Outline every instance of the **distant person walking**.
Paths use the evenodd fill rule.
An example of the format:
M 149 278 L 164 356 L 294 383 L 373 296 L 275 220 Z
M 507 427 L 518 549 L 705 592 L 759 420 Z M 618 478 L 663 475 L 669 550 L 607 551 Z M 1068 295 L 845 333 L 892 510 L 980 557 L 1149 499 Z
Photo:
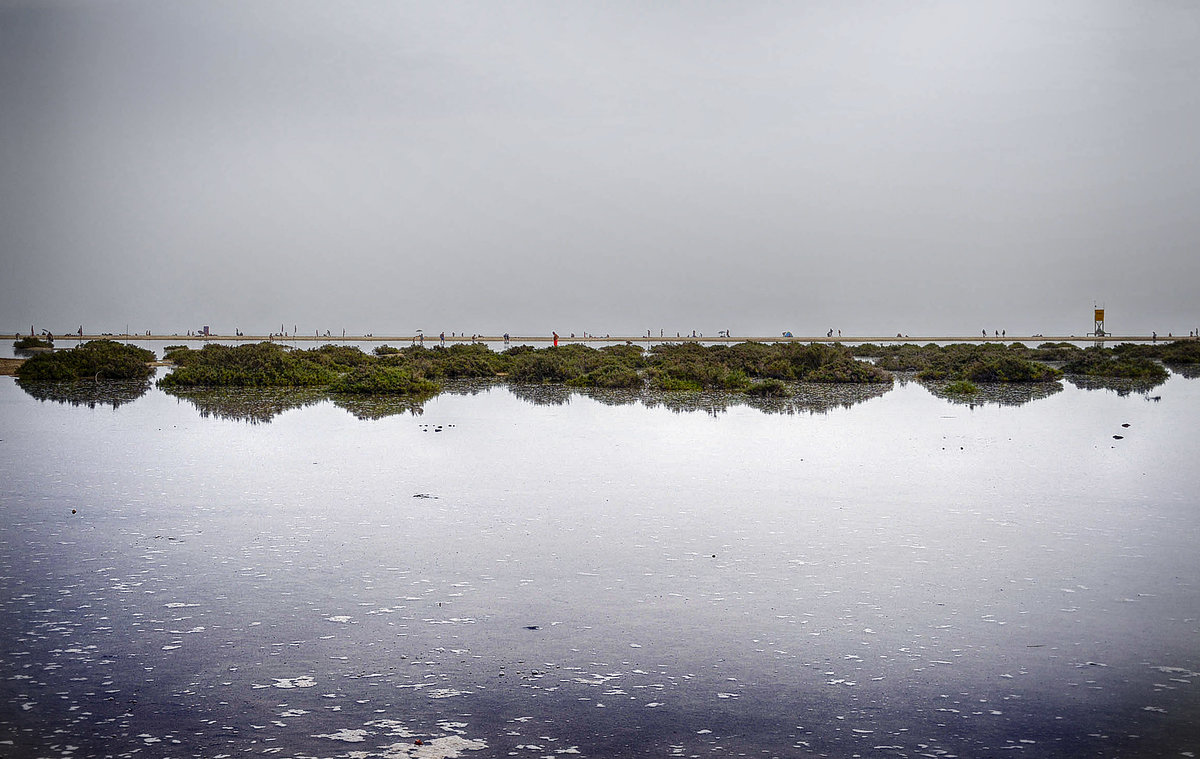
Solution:
M 440 334 L 440 339 L 441 347 L 445 348 L 445 335 L 443 330 Z
M 558 342 L 559 338 L 558 334 L 556 332 L 552 332 L 553 340 L 553 346 L 556 347 L 558 346 Z

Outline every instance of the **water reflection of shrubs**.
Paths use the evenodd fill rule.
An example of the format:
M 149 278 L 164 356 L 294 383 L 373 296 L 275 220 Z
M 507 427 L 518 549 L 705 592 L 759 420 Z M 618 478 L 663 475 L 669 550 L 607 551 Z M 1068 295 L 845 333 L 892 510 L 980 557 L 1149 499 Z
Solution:
M 590 388 L 574 389 L 560 385 L 510 385 L 508 389 L 517 397 L 536 405 L 565 405 L 576 394 L 610 406 L 641 404 L 647 408 L 662 408 L 678 413 L 704 412 L 716 416 L 738 406 L 753 408 L 767 414 L 827 413 L 837 408 L 846 408 L 883 395 L 892 389 L 892 384 L 865 384 L 861 385 L 809 382 L 781 383 L 787 389 L 784 396 L 709 390 L 675 392 L 658 390 L 651 388 L 633 389 Z
M 575 392 L 572 388 L 559 384 L 532 385 L 512 384 L 507 388 L 516 397 L 529 402 L 535 405 L 552 406 L 564 405 L 568 403 Z
M 254 424 L 269 422 L 285 411 L 315 405 L 328 398 L 328 394 L 320 390 L 289 388 L 205 388 L 201 389 L 183 388 L 166 388 L 168 393 L 195 406 L 202 417 L 247 422 Z
M 377 394 L 332 393 L 322 388 L 185 388 L 167 387 L 164 391 L 178 399 L 187 401 L 198 408 L 202 417 L 261 423 L 269 422 L 285 411 L 319 404 L 328 401 L 359 419 L 377 419 L 404 414 L 416 416 L 422 414 L 424 404 L 431 396 L 427 394 L 412 396 Z M 494 384 L 483 381 L 460 380 L 447 383 L 442 389 L 444 393 L 454 395 L 474 395 L 485 391 Z
M 1059 382 L 1018 383 L 1002 382 L 978 383 L 974 392 L 961 392 L 959 382 L 922 379 L 918 381 L 934 395 L 956 404 L 972 407 L 983 405 L 1020 406 L 1049 397 L 1062 391 L 1064 386 Z
M 403 414 L 418 416 L 424 413 L 423 401 L 417 399 L 391 396 L 364 396 L 338 395 L 333 398 L 334 405 L 345 410 L 359 420 L 376 420 Z
M 76 406 L 86 406 L 93 409 L 99 406 L 110 406 L 114 409 L 131 402 L 143 396 L 150 388 L 150 380 L 89 380 L 69 382 L 59 382 L 18 379 L 17 383 L 26 393 L 40 401 L 49 401 Z
M 1150 391 L 1164 383 L 1166 379 L 1145 379 L 1114 377 L 1092 376 L 1080 374 L 1067 374 L 1067 380 L 1076 387 L 1085 390 L 1104 390 L 1113 392 L 1122 397 L 1135 393 L 1145 393 Z

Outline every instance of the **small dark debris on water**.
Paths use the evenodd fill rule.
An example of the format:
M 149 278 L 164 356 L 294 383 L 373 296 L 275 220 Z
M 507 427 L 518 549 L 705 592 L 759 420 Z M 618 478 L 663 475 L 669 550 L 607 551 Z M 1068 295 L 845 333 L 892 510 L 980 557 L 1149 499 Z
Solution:
M 539 630 L 541 626 L 535 625 L 529 625 L 524 627 L 526 628 L 524 629 L 531 630 Z
M 1113 439 L 1117 439 L 1118 440 L 1123 439 L 1123 436 L 1121 435 L 1113 435 Z
M 1122 423 L 1122 425 L 1120 425 L 1124 428 L 1127 428 L 1131 426 L 1131 424 L 1129 423 Z
M 437 499 L 438 496 L 427 493 L 419 493 L 413 495 L 413 498 L 432 499 Z

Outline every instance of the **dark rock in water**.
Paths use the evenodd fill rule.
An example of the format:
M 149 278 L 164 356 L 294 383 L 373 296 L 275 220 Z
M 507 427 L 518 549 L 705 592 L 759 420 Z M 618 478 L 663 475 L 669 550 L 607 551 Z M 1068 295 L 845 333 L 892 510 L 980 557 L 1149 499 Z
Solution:
M 1118 440 L 1123 439 L 1123 436 L 1121 435 L 1113 435 L 1113 439 L 1117 439 Z

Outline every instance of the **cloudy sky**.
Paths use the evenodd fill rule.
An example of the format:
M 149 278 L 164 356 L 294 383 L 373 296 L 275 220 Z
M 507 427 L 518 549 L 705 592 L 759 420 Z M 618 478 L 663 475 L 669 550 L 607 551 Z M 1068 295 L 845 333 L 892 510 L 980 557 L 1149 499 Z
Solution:
M 216 330 L 324 332 L 633 333 L 731 329 L 737 334 L 822 333 L 833 327 L 850 334 L 1085 333 L 1098 302 L 1117 333 L 1188 331 L 1200 322 L 1200 4 L 1149 0 L 981 0 L 977 2 L 408 2 L 0 0 L 0 330 L 180 331 L 208 324 Z

